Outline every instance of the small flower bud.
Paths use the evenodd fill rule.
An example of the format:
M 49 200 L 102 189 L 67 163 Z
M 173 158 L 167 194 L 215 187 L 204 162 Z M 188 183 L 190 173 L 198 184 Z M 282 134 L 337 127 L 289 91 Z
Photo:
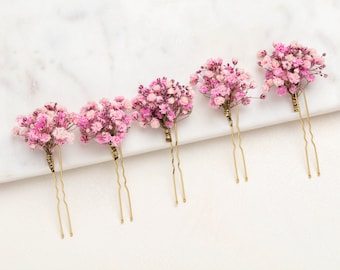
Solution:
M 233 58 L 232 61 L 233 65 L 236 65 L 238 63 L 238 59 L 237 58 Z

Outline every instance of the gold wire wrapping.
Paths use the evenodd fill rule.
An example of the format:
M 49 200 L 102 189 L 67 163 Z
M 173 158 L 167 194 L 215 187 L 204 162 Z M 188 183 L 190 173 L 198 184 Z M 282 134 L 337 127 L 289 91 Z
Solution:
M 49 167 L 52 173 L 56 172 L 55 171 L 54 166 L 54 162 L 53 155 L 52 153 L 48 151 L 47 153 L 46 151 L 46 159 Z
M 299 102 L 298 95 L 296 94 L 292 94 L 292 99 L 294 110 L 294 111 L 299 113 L 299 119 L 300 121 L 305 143 L 305 151 L 306 161 L 307 167 L 308 177 L 311 178 L 311 173 L 309 157 L 308 150 L 308 145 L 307 134 L 306 132 L 304 119 L 303 119 Z M 314 136 L 312 132 L 310 117 L 308 105 L 307 100 L 304 89 L 301 91 L 303 95 L 306 112 L 306 118 L 308 126 L 308 128 L 310 136 L 311 143 L 313 147 L 315 156 L 317 171 L 317 175 L 320 176 L 320 169 L 319 164 L 318 155 L 316 147 L 314 140 Z M 293 96 L 295 96 L 295 99 L 293 99 Z
M 54 160 L 52 152 L 48 150 L 46 150 L 46 159 L 49 167 L 52 173 L 54 180 L 55 191 L 57 202 L 57 209 L 58 219 L 60 230 L 62 240 L 64 238 L 64 234 L 61 216 L 60 207 L 60 200 L 59 196 L 58 179 L 55 170 Z M 60 146 L 57 146 L 58 150 L 59 170 L 60 170 L 59 175 L 59 181 L 61 186 L 61 190 L 63 195 L 63 203 L 64 203 L 68 221 L 69 228 L 69 232 L 71 237 L 73 236 L 73 232 L 70 215 L 69 213 L 69 209 L 68 205 L 66 201 L 66 196 L 64 188 L 63 176 L 62 167 L 62 159 Z
M 110 145 L 111 152 L 114 164 L 118 189 L 119 211 L 120 209 L 120 218 L 122 225 L 124 222 L 123 210 L 122 203 L 122 199 L 121 192 L 122 186 L 120 182 L 120 179 L 119 168 L 117 160 L 119 159 L 122 172 L 122 174 L 124 181 L 124 187 L 126 191 L 129 206 L 130 218 L 131 223 L 133 220 L 132 208 L 130 192 L 127 185 L 127 181 L 125 173 L 125 169 L 124 167 L 122 151 L 120 147 L 116 147 L 112 145 Z
M 295 94 L 291 94 L 292 101 L 293 107 L 294 112 L 298 112 L 299 110 L 298 96 L 297 93 L 293 93 Z
M 114 160 L 117 160 L 119 158 L 119 154 L 118 153 L 117 148 L 111 145 L 110 144 L 111 152 L 112 156 Z
M 225 118 L 226 117 L 228 120 L 231 127 L 233 124 L 232 118 L 231 117 L 230 104 L 230 100 L 227 100 L 227 102 L 223 104 Z
M 239 177 L 237 164 L 236 155 L 236 149 L 237 147 L 234 132 L 235 134 L 234 128 L 233 119 L 232 121 L 230 106 L 230 100 L 227 101 L 227 102 L 223 104 L 224 114 L 227 119 L 228 119 L 231 130 L 231 136 L 233 147 L 233 160 L 235 172 L 236 179 L 236 183 L 239 183 Z M 246 164 L 245 159 L 244 150 L 242 146 L 242 142 L 241 137 L 239 125 L 239 112 L 238 105 L 236 105 L 236 125 L 238 142 L 238 146 L 241 152 L 244 170 L 245 181 L 248 181 L 248 178 Z
M 166 142 L 172 142 L 171 132 L 169 128 L 164 128 Z

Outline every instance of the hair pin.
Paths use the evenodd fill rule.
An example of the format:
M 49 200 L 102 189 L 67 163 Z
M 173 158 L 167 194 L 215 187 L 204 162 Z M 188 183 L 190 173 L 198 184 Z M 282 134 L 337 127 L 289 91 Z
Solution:
M 178 203 L 178 199 L 175 175 L 175 155 L 177 160 L 177 166 L 180 176 L 180 180 L 183 202 L 186 202 L 186 197 L 182 172 L 179 155 L 178 139 L 177 122 L 191 113 L 193 106 L 193 91 L 187 86 L 181 85 L 174 80 L 170 80 L 165 77 L 154 80 L 147 88 L 140 84 L 138 95 L 133 101 L 133 107 L 138 113 L 138 118 L 139 124 L 143 127 L 150 126 L 153 128 L 163 128 L 165 135 L 165 140 L 169 143 L 170 147 L 172 170 L 172 179 L 176 206 Z M 175 145 L 173 145 L 172 130 L 174 130 L 175 140 Z
M 120 214 L 121 223 L 124 223 L 124 217 L 123 212 L 121 191 L 122 187 L 120 180 L 119 165 L 120 165 L 122 176 L 124 180 L 123 185 L 126 192 L 129 207 L 130 221 L 133 221 L 133 217 L 130 192 L 127 183 L 125 172 L 121 143 L 126 136 L 129 128 L 130 128 L 133 117 L 134 116 L 127 113 L 131 108 L 131 103 L 123 97 L 117 97 L 111 102 L 107 99 L 101 99 L 98 104 L 94 102 L 88 102 L 87 105 L 82 108 L 77 120 L 77 126 L 79 127 L 81 135 L 81 142 L 86 143 L 93 138 L 98 143 L 104 145 L 109 145 L 115 169 L 118 188 L 118 195 Z
M 273 43 L 274 50 L 270 56 L 265 50 L 259 52 L 258 55 L 259 60 L 258 62 L 259 66 L 265 69 L 265 81 L 262 90 L 261 98 L 264 99 L 271 88 L 276 88 L 278 96 L 285 96 L 286 94 L 290 94 L 294 112 L 298 112 L 305 143 L 305 152 L 308 175 L 311 179 L 311 174 L 308 150 L 308 142 L 306 128 L 308 124 L 308 130 L 311 143 L 314 151 L 317 171 L 317 175 L 320 176 L 320 169 L 317 150 L 311 125 L 309 109 L 305 92 L 305 90 L 309 83 L 314 81 L 316 75 L 327 78 L 327 74 L 323 73 L 325 66 L 324 62 L 325 52 L 320 57 L 314 49 L 308 48 L 296 42 L 293 42 L 289 45 L 285 45 L 281 43 Z M 305 108 L 307 125 L 302 115 L 299 98 L 302 95 Z
M 250 76 L 245 72 L 243 70 L 236 67 L 238 60 L 235 58 L 232 59 L 232 64 L 223 64 L 223 59 L 219 58 L 217 59 L 209 59 L 204 66 L 202 66 L 195 74 L 191 75 L 190 84 L 194 86 L 198 84 L 199 91 L 210 99 L 210 105 L 212 108 L 223 109 L 224 115 L 228 120 L 231 131 L 231 136 L 233 147 L 233 154 L 234 166 L 236 177 L 236 182 L 239 183 L 239 177 L 236 156 L 236 147 L 237 149 L 235 134 L 234 123 L 232 116 L 231 109 L 235 107 L 236 113 L 236 124 L 238 147 L 241 153 L 244 171 L 245 180 L 248 181 L 247 167 L 246 166 L 244 151 L 241 138 L 239 124 L 239 104 L 246 105 L 250 104 L 250 99 L 247 95 L 249 89 L 254 89 L 256 84 L 252 81 L 249 81 Z
M 20 127 L 16 127 L 12 130 L 14 135 L 22 136 L 29 145 L 30 149 L 36 149 L 36 148 L 44 150 L 46 155 L 46 160 L 53 176 L 57 202 L 57 210 L 61 237 L 64 238 L 64 232 L 61 217 L 60 207 L 61 201 L 59 194 L 60 191 L 58 186 L 61 185 L 62 201 L 65 207 L 68 223 L 70 236 L 72 237 L 73 233 L 69 210 L 68 204 L 66 201 L 65 189 L 63 179 L 63 171 L 62 164 L 61 145 L 72 142 L 74 137 L 70 130 L 74 125 L 75 117 L 74 113 L 69 113 L 65 108 L 60 106 L 56 103 L 48 103 L 44 107 L 36 109 L 34 112 L 27 116 L 18 116 L 17 121 Z M 55 164 L 53 154 L 57 148 L 57 156 L 59 164 L 59 180 L 55 170 Z

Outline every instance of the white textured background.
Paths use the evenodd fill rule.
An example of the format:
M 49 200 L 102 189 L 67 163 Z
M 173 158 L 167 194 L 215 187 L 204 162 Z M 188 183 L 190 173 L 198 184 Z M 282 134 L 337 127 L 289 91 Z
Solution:
M 278 1 L 174 0 L 0 0 L 0 183 L 0 242 L 0 270 L 107 269 L 188 269 L 335 270 L 340 270 L 340 111 L 339 72 L 339 44 L 340 2 L 335 0 L 282 0 Z M 195 109 L 190 117 L 179 124 L 180 148 L 188 202 L 175 207 L 171 179 L 170 149 L 158 150 L 166 147 L 162 131 L 140 129 L 135 125 L 123 145 L 127 156 L 125 166 L 132 197 L 135 222 L 121 225 L 119 221 L 117 190 L 113 163 L 109 162 L 65 171 L 64 178 L 75 236 L 60 240 L 52 175 L 41 175 L 49 171 L 40 151 L 32 151 L 18 138 L 12 138 L 11 131 L 17 114 L 26 114 L 49 101 L 55 100 L 76 112 L 86 101 L 121 95 L 131 98 L 135 96 L 139 83 L 147 84 L 155 78 L 165 75 L 186 84 L 189 76 L 209 57 L 222 57 L 227 61 L 235 56 L 239 58 L 239 65 L 245 68 L 260 86 L 263 74 L 256 65 L 256 51 L 270 48 L 273 41 L 290 42 L 295 39 L 326 54 L 328 79 L 317 78 L 307 91 L 312 116 L 312 123 L 320 158 L 321 177 L 316 177 L 313 155 L 310 155 L 313 178 L 307 179 L 302 131 L 299 122 L 284 123 L 298 118 L 288 101 L 271 94 L 266 101 L 254 100 L 251 105 L 240 109 L 240 125 L 242 129 L 256 129 L 242 133 L 250 181 L 235 184 L 231 145 L 228 128 L 222 113 L 210 109 L 205 98 L 197 94 Z M 106 161 L 110 156 L 107 149 L 91 144 L 85 147 L 76 142 L 63 148 L 65 169 Z
M 304 144 L 299 122 L 293 122 L 243 133 L 243 143 L 246 153 L 249 175 L 249 183 L 242 181 L 237 185 L 234 181 L 230 136 L 182 146 L 180 150 L 185 180 L 188 202 L 174 207 L 172 190 L 170 156 L 168 149 L 127 158 L 125 166 L 132 197 L 135 221 L 121 225 L 119 219 L 114 169 L 110 162 L 65 172 L 64 177 L 74 230 L 74 237 L 60 240 L 57 220 L 53 181 L 50 175 L 0 185 L 0 269 L 51 269 L 224 269 L 257 269 L 340 270 L 340 170 L 339 163 L 340 157 L 339 130 L 340 112 L 313 118 L 312 122 L 319 153 L 321 176 L 316 178 L 315 167 L 311 162 L 313 177 L 310 181 L 306 173 L 304 154 Z
M 0 182 L 7 182 L 48 173 L 41 151 L 28 151 L 27 145 L 10 135 L 17 115 L 29 113 L 47 102 L 56 101 L 77 113 L 88 100 L 97 101 L 103 97 L 111 98 L 121 94 L 128 98 L 135 98 L 139 84 L 147 85 L 157 77 L 167 76 L 187 85 L 190 76 L 209 58 L 223 57 L 227 63 L 234 57 L 239 58 L 239 67 L 250 73 L 259 87 L 250 95 L 259 96 L 264 73 L 257 65 L 257 51 L 264 49 L 271 50 L 273 42 L 289 43 L 293 40 L 297 40 L 306 46 L 316 49 L 320 54 L 326 51 L 326 71 L 329 76 L 326 80 L 319 77 L 307 88 L 310 111 L 313 116 L 340 110 L 340 82 L 338 75 L 340 34 L 338 27 L 340 20 L 340 10 L 339 1 L 325 0 L 282 0 L 278 1 L 250 0 L 229 1 L 223 0 L 86 0 L 0 0 L 0 120 L 2 124 L 0 131 L 0 161 Z M 183 144 L 228 134 L 223 114 L 209 108 L 207 99 L 198 94 L 194 102 L 195 107 L 189 118 L 179 124 Z M 243 130 L 253 129 L 297 119 L 298 115 L 292 111 L 290 103 L 273 94 L 268 96 L 266 102 L 255 98 L 249 107 L 240 106 L 240 125 Z M 80 145 L 76 137 L 76 143 L 63 146 L 65 170 L 110 160 L 107 150 L 94 144 L 85 147 Z M 163 133 L 153 130 L 132 127 L 124 143 L 124 154 L 133 155 L 164 148 Z

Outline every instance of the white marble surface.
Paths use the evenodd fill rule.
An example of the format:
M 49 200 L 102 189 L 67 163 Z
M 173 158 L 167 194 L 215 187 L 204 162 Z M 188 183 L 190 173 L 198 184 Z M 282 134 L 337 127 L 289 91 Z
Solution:
M 340 112 L 314 117 L 313 122 L 321 169 L 321 176 L 316 178 L 315 163 L 311 162 L 313 179 L 307 178 L 303 148 L 304 144 L 298 121 L 250 131 L 244 133 L 243 140 L 248 165 L 249 181 L 235 184 L 230 138 L 226 136 L 186 145 L 181 148 L 182 165 L 188 202 L 174 207 L 171 178 L 171 168 L 168 149 L 126 158 L 125 164 L 134 212 L 134 222 L 121 225 L 119 219 L 119 211 L 114 169 L 111 162 L 65 171 L 64 177 L 66 192 L 70 210 L 74 234 L 73 238 L 60 239 L 52 177 L 43 176 L 7 183 L 0 184 L 0 270 L 58 270 L 62 269 L 101 270 L 117 269 L 124 270 L 139 269 L 144 270 L 205 270 L 209 269 L 220 270 L 230 269 L 241 270 L 340 270 L 340 195 L 340 170 L 339 163 L 340 157 L 339 130 Z M 128 211 L 126 201 L 124 199 L 124 212 L 127 217 Z
M 139 84 L 147 84 L 155 78 L 164 75 L 184 83 L 188 82 L 189 76 L 209 57 L 222 57 L 227 60 L 235 56 L 239 58 L 239 64 L 251 74 L 259 86 L 262 81 L 263 72 L 256 66 L 256 52 L 261 49 L 270 49 L 273 41 L 289 42 L 293 39 L 327 54 L 326 60 L 328 79 L 319 78 L 307 91 L 312 115 L 322 114 L 340 109 L 340 84 L 338 77 L 340 36 L 338 29 L 340 14 L 339 1 L 325 0 L 248 1 L 160 0 L 95 0 L 70 1 L 56 0 L 45 1 L 39 0 L 24 1 L 14 0 L 0 0 L 0 118 L 2 125 L 0 132 L 0 183 L 48 173 L 43 153 L 39 151 L 31 151 L 20 139 L 10 136 L 17 114 L 26 114 L 50 101 L 56 101 L 77 112 L 86 101 L 119 95 L 134 98 Z M 190 117 L 179 124 L 180 139 L 182 144 L 228 134 L 229 130 L 221 112 L 212 111 L 204 97 L 197 94 L 194 111 Z M 285 101 L 272 95 L 266 102 L 255 100 L 251 106 L 241 109 L 241 129 L 246 130 L 289 121 L 298 118 L 292 111 L 288 97 Z M 95 144 L 83 146 L 77 142 L 63 148 L 65 169 L 101 162 L 110 159 L 109 151 Z M 124 152 L 127 156 L 168 147 L 163 138 L 163 132 L 155 130 L 142 130 L 135 124 L 124 144 Z

